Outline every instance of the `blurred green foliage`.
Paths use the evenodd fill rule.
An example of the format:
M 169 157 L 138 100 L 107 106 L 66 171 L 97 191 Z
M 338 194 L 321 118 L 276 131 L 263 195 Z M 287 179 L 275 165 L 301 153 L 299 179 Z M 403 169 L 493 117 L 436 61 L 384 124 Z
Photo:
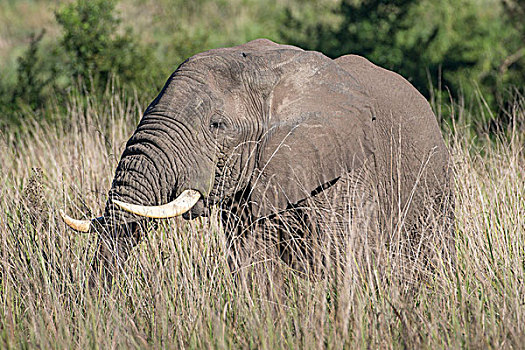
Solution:
M 27 115 L 31 116 L 38 111 L 43 111 L 45 105 L 51 101 L 55 95 L 54 83 L 56 74 L 55 67 L 48 65 L 49 61 L 47 61 L 42 57 L 40 44 L 45 32 L 43 29 L 38 35 L 31 34 L 29 45 L 24 54 L 17 58 L 16 77 L 16 82 L 9 84 L 8 80 L 0 80 L 0 112 L 3 116 L 0 120 L 0 126 L 2 129 L 8 126 L 20 126 L 20 119 Z
M 50 117 L 50 109 L 62 105 L 66 99 L 72 87 L 87 90 L 90 94 L 101 95 L 113 78 L 118 79 L 121 86 L 130 89 L 136 89 L 153 80 L 148 78 L 157 65 L 151 46 L 142 44 L 129 27 L 122 30 L 120 20 L 116 15 L 115 6 L 117 2 L 113 0 L 78 0 L 71 3 L 66 3 L 55 12 L 55 17 L 62 30 L 62 35 L 53 45 L 42 47 L 42 41 L 45 31 L 31 36 L 28 48 L 17 60 L 17 68 L 16 81 L 10 86 L 6 83 L 0 84 L 0 88 L 4 91 L 0 100 L 0 110 L 5 117 L 0 121 L 0 126 L 4 128 L 10 124 L 18 125 L 23 117 Z
M 352 53 L 362 55 L 377 64 L 402 74 L 429 98 L 446 103 L 452 98 L 480 102 L 494 111 L 489 116 L 506 115 L 499 112 L 511 98 L 511 93 L 523 92 L 525 75 L 525 0 L 321 0 L 313 1 L 291 0 L 198 0 L 189 2 L 182 0 L 74 0 L 63 3 L 54 13 L 59 33 L 46 42 L 44 31 L 32 35 L 27 47 L 17 60 L 14 78 L 8 79 L 9 74 L 0 71 L 0 95 L 1 128 L 27 115 L 45 117 L 48 106 L 61 107 L 71 89 L 80 88 L 92 95 L 102 94 L 110 81 L 118 81 L 121 88 L 137 92 L 143 101 L 151 100 L 169 75 L 184 59 L 198 52 L 217 47 L 235 45 L 260 37 L 319 51 L 331 57 Z
M 120 20 L 115 14 L 116 0 L 78 0 L 73 3 L 65 5 L 56 12 L 56 19 L 62 28 L 63 35 L 59 43 L 67 58 L 61 63 L 68 76 L 90 81 L 98 90 L 107 83 L 112 74 L 117 74 L 123 85 L 134 84 L 139 84 L 146 78 L 148 69 L 155 66 L 155 62 L 151 62 L 153 57 L 151 49 L 147 46 L 141 44 L 130 28 L 126 28 L 122 34 L 119 30 Z M 149 66 L 144 63 L 149 62 Z

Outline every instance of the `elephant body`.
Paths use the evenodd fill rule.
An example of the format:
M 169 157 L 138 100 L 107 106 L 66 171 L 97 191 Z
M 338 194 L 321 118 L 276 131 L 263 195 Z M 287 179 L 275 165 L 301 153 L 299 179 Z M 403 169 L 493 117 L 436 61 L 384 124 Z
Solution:
M 440 249 L 453 257 L 453 199 L 451 181 L 450 158 L 434 114 L 424 97 L 401 76 L 376 66 L 362 57 L 350 55 L 333 60 L 319 53 L 260 39 L 236 47 L 212 50 L 194 56 L 183 63 L 172 75 L 159 95 L 148 108 L 127 145 L 117 168 L 103 218 L 96 221 L 102 225 L 100 256 L 115 263 L 115 255 L 122 259 L 139 238 L 137 228 L 145 219 L 127 211 L 115 203 L 115 199 L 148 207 L 157 206 L 170 202 L 187 190 L 195 190 L 201 197 L 184 216 L 190 218 L 206 214 L 212 206 L 219 206 L 226 234 L 237 257 L 267 250 L 300 270 L 307 268 L 299 262 L 327 258 L 315 255 L 313 247 L 335 239 L 344 242 L 366 238 L 379 244 L 400 245 L 403 254 L 416 255 L 423 251 L 425 261 L 431 261 L 437 252 L 433 244 L 437 227 L 445 243 Z

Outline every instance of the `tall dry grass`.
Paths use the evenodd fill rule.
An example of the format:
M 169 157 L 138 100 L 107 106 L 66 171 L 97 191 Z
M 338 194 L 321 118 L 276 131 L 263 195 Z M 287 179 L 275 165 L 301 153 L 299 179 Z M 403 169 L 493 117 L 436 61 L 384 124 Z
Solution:
M 216 216 L 190 222 L 177 219 L 165 222 L 134 250 L 111 289 L 88 290 L 87 271 L 93 252 L 93 237 L 76 234 L 66 228 L 56 215 L 59 208 L 79 218 L 100 214 L 118 158 L 141 113 L 141 108 L 134 98 L 114 92 L 106 103 L 98 103 L 85 96 L 73 96 L 64 122 L 54 125 L 29 124 L 18 136 L 4 134 L 0 136 L 1 202 L 0 229 L 0 340 L 4 348 L 105 348 L 122 347 L 145 348 L 206 347 L 261 348 L 412 348 L 416 347 L 449 348 L 521 347 L 525 342 L 525 299 L 524 295 L 525 243 L 525 114 L 523 108 L 513 110 L 514 123 L 505 136 L 491 137 L 472 136 L 463 121 L 446 134 L 456 165 L 456 232 L 457 265 L 455 271 L 444 264 L 430 276 L 408 290 L 402 277 L 370 253 L 359 259 L 348 250 L 343 265 L 330 267 L 324 278 L 302 278 L 282 266 L 278 274 L 263 268 L 253 272 L 252 283 L 231 274 L 227 262 L 228 248 Z

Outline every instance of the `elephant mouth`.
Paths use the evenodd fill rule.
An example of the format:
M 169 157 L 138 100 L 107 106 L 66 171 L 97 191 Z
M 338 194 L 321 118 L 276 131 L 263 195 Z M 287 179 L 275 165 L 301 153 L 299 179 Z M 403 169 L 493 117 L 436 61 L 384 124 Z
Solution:
M 186 220 L 191 220 L 200 217 L 208 217 L 210 212 L 209 208 L 208 207 L 205 203 L 205 199 L 201 197 L 193 207 L 182 215 L 182 217 Z

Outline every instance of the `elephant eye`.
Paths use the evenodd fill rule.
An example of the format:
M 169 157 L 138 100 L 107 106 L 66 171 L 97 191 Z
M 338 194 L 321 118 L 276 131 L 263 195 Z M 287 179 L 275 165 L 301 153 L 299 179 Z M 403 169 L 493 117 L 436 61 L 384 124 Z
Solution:
M 210 128 L 215 129 L 219 129 L 223 128 L 223 124 L 222 122 L 214 121 L 210 123 Z
M 226 122 L 222 119 L 212 119 L 209 126 L 211 130 L 224 130 L 228 127 L 227 126 Z

